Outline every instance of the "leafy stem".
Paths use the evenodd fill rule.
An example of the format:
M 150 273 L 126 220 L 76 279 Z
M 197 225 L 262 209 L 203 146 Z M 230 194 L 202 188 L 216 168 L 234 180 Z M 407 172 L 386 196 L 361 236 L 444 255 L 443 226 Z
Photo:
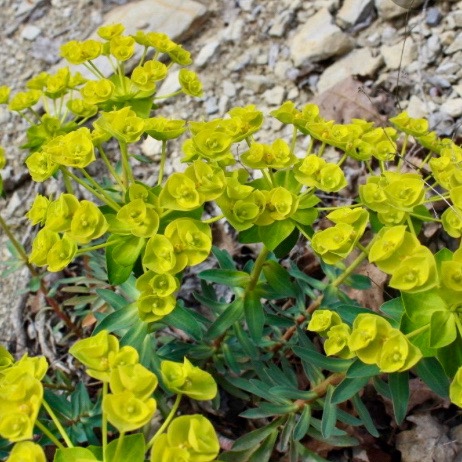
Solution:
M 48 403 L 44 399 L 43 401 L 43 405 L 45 409 L 53 421 L 57 429 L 68 447 L 70 448 L 74 447 L 69 437 L 65 431 L 59 420 Z

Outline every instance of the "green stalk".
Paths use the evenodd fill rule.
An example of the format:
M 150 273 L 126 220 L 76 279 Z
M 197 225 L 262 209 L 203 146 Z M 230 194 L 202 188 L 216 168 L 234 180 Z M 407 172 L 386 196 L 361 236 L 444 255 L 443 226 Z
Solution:
M 84 63 L 84 66 L 97 77 L 103 79 L 107 78 L 103 75 L 92 61 L 88 61 Z
M 430 324 L 427 324 L 405 335 L 408 339 L 409 339 L 419 334 L 428 330 L 429 330 L 430 326 Z
M 294 124 L 293 131 L 291 141 L 290 150 L 291 154 L 295 154 L 295 152 L 297 137 L 298 131 L 296 126 Z
M 270 250 L 265 247 L 263 248 L 258 256 L 252 269 L 249 283 L 245 289 L 245 294 L 252 292 L 255 288 L 258 282 L 263 266 L 266 261 L 267 257 L 270 252 Z
M 30 272 L 32 276 L 37 276 L 37 272 L 33 266 L 29 262 L 28 256 L 23 248 L 21 244 L 16 238 L 8 225 L 0 214 L 0 226 L 4 231 L 11 243 Z
M 125 435 L 125 432 L 121 432 L 119 436 L 119 438 L 117 442 L 116 450 L 114 455 L 114 459 L 117 460 L 118 460 L 118 456 L 122 446 Z
M 119 240 L 107 241 L 103 243 L 92 246 L 87 247 L 83 247 L 77 250 L 77 251 L 76 255 L 80 255 L 85 253 L 88 252 L 101 249 L 107 247 L 111 246 L 123 241 L 123 238 Z
M 364 248 L 355 260 L 349 265 L 347 269 L 332 282 L 332 286 L 339 287 L 357 268 L 367 257 L 371 244 L 370 244 L 365 248 Z
M 123 142 L 124 141 L 119 140 L 119 148 L 120 146 L 122 165 L 124 178 L 123 176 L 123 182 L 127 188 L 129 184 L 134 182 L 134 179 L 129 162 L 129 159 L 127 147 L 127 143 Z
M 108 170 L 111 174 L 121 189 L 123 193 L 125 192 L 125 188 L 120 177 L 115 170 L 108 158 L 106 154 L 101 145 L 98 145 L 97 147 L 100 155 Z
M 36 420 L 35 424 L 37 428 L 39 428 L 43 434 L 45 434 L 55 445 L 58 449 L 65 449 L 65 447 L 48 429 L 38 420 Z
M 61 166 L 61 170 L 63 174 L 68 176 L 72 178 L 76 182 L 86 189 L 96 197 L 116 211 L 120 210 L 121 207 L 113 201 L 109 200 L 91 187 L 81 179 L 71 172 L 66 168 Z
M 106 462 L 106 451 L 108 440 L 108 431 L 107 433 L 108 422 L 107 415 L 102 406 L 102 429 L 101 427 L 102 435 L 102 444 L 103 462 Z M 107 382 L 103 382 L 102 396 L 102 400 L 103 402 L 108 392 L 108 384 Z
M 166 152 L 166 145 L 167 141 L 163 139 L 162 143 L 161 160 L 159 170 L 158 179 L 157 183 L 159 187 L 161 185 L 164 173 L 165 166 L 167 153 Z
M 85 169 L 80 169 L 80 170 L 84 176 L 93 187 L 106 199 L 106 203 L 112 203 L 113 206 L 121 208 L 120 207 L 115 201 L 114 202 L 111 198 L 101 186 L 88 174 Z
M 49 405 L 44 399 L 43 401 L 43 405 L 49 415 L 53 421 L 57 429 L 63 438 L 66 443 L 66 445 L 70 448 L 74 447 L 74 446 L 69 437 L 65 431 L 59 420 Z
M 165 99 L 168 98 L 176 96 L 182 93 L 182 90 L 178 90 L 178 91 L 173 92 L 169 94 L 158 96 L 154 97 L 153 100 Z
M 401 171 L 402 166 L 404 162 L 405 153 L 406 153 L 407 144 L 409 137 L 408 133 L 407 135 L 406 133 L 405 136 L 402 147 L 401 151 L 400 156 L 397 167 L 398 172 Z
M 180 392 L 177 396 L 168 416 L 167 417 L 164 422 L 154 435 L 147 445 L 147 449 L 150 449 L 153 445 L 158 437 L 163 433 L 170 423 L 175 416 L 175 415 L 177 411 L 183 395 Z

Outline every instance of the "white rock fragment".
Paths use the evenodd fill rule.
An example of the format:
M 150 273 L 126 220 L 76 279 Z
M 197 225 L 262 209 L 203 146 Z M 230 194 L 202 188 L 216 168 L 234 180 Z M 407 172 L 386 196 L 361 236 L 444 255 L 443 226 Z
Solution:
M 409 10 L 397 4 L 390 0 L 375 0 L 375 5 L 378 12 L 380 18 L 387 20 L 391 19 L 395 17 L 400 16 L 404 14 Z M 413 10 L 417 8 L 423 3 L 423 0 L 402 0 L 401 4 L 412 6 Z
M 456 99 L 451 99 L 444 102 L 441 106 L 441 111 L 444 112 L 450 116 L 454 118 L 456 118 L 462 115 L 462 98 L 454 98 Z
M 271 82 L 269 78 L 265 76 L 256 74 L 247 74 L 244 78 L 244 84 L 246 89 L 250 90 L 256 94 L 260 93 L 269 86 Z
M 155 157 L 160 157 L 162 146 L 162 141 L 157 140 L 151 137 L 152 136 L 147 136 L 145 140 L 141 143 L 141 147 L 142 153 L 148 157 L 152 158 Z
M 236 86 L 229 80 L 224 80 L 222 86 L 223 84 L 223 94 L 228 97 L 231 98 L 235 97 L 236 93 Z
M 310 61 L 320 61 L 334 56 L 338 56 L 344 54 L 353 48 L 353 40 L 336 25 L 333 22 L 333 18 L 327 9 L 323 8 L 313 16 L 304 24 L 298 28 L 290 44 L 290 50 L 292 59 L 297 67 L 305 64 Z
M 283 86 L 276 86 L 272 88 L 267 90 L 263 93 L 263 97 L 268 104 L 273 106 L 277 106 L 281 105 L 284 100 L 284 99 L 286 92 Z
M 462 32 L 458 34 L 454 40 L 449 46 L 449 47 L 444 50 L 446 54 L 452 54 L 460 50 L 462 50 Z
M 194 61 L 194 64 L 198 67 L 202 67 L 208 63 L 210 59 L 214 56 L 220 46 L 220 42 L 218 40 L 214 40 L 209 42 L 202 48 L 197 56 Z
M 41 29 L 40 28 L 36 26 L 31 24 L 27 24 L 23 29 L 21 33 L 21 37 L 26 40 L 32 41 L 36 39 L 41 33 Z
M 395 45 L 389 46 L 385 45 L 381 47 L 381 53 L 385 61 L 385 63 L 388 69 L 393 70 L 400 68 L 398 67 L 404 68 L 412 62 L 417 59 L 418 54 L 416 44 L 408 39 L 406 42 L 399 43 Z
M 321 93 L 348 77 L 353 75 L 368 76 L 373 76 L 375 73 L 383 63 L 383 59 L 381 55 L 374 57 L 371 54 L 370 50 L 366 48 L 361 48 L 351 52 L 337 61 L 326 69 L 320 77 L 317 86 L 318 93 Z
M 347 28 L 357 24 L 364 21 L 369 15 L 372 11 L 373 5 L 373 0 L 345 0 L 341 8 L 338 12 L 336 16 L 337 22 L 341 27 Z
M 424 118 L 428 116 L 428 111 L 425 102 L 421 100 L 421 99 L 414 95 L 412 95 L 409 100 L 408 104 L 407 109 L 406 109 L 410 117 L 417 118 Z

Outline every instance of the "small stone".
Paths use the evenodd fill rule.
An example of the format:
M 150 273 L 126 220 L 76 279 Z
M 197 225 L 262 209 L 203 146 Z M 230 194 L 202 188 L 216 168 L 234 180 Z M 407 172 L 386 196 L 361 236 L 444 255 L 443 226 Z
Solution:
M 255 74 L 249 74 L 244 76 L 244 84 L 246 88 L 252 91 L 256 94 L 260 93 L 267 88 L 271 83 L 270 79 L 266 76 Z
M 265 100 L 269 105 L 278 106 L 282 104 L 284 100 L 285 94 L 286 93 L 284 87 L 280 86 L 276 86 L 271 89 L 267 90 L 263 93 L 263 96 Z
M 327 9 L 323 8 L 313 16 L 304 24 L 298 28 L 290 44 L 291 57 L 294 62 L 295 66 L 299 67 L 310 61 L 321 61 L 328 58 L 345 54 L 353 48 L 353 42 L 352 38 L 343 32 L 338 26 L 333 23 L 333 18 Z
M 399 68 L 403 68 L 409 65 L 413 61 L 417 59 L 417 48 L 415 44 L 408 39 L 406 42 L 390 46 L 385 45 L 381 47 L 381 53 L 385 61 L 387 68 L 391 70 L 395 70 Z
M 202 67 L 207 64 L 212 57 L 213 57 L 220 46 L 220 42 L 217 40 L 209 42 L 202 48 L 194 61 L 195 65 L 199 67 Z
M 236 96 L 236 86 L 229 80 L 224 80 L 223 83 L 223 94 L 230 98 L 232 98 Z
M 239 7 L 244 11 L 249 12 L 251 12 L 254 6 L 254 0 L 239 0 L 238 3 Z
M 452 43 L 449 46 L 445 51 L 446 54 L 452 54 L 460 50 L 462 50 L 462 33 L 459 33 Z
M 224 114 L 228 111 L 229 101 L 229 97 L 225 95 L 222 95 L 219 100 L 218 105 L 218 110 L 219 114 L 223 115 Z
M 348 77 L 355 75 L 359 75 L 364 77 L 368 76 L 372 77 L 378 69 L 383 63 L 383 59 L 381 55 L 376 57 L 372 57 L 370 50 L 366 48 L 362 48 L 353 51 L 337 61 L 326 69 L 320 77 L 317 86 L 318 93 L 321 93 Z
M 462 84 L 457 84 L 459 85 L 454 85 L 452 88 L 458 95 L 462 97 Z M 1 119 L 0 122 L 1 124 Z
M 441 111 L 445 113 L 454 118 L 456 118 L 462 115 L 462 98 L 454 98 L 456 99 L 451 99 L 444 102 L 441 106 Z
M 217 98 L 215 96 L 211 96 L 206 99 L 205 104 L 205 110 L 208 115 L 214 114 L 218 112 L 219 109 L 218 106 Z
M 427 9 L 426 17 L 425 20 L 426 24 L 432 27 L 437 26 L 440 22 L 442 18 L 442 15 L 440 11 L 437 7 L 431 7 Z
M 422 58 L 425 63 L 431 63 L 435 61 L 437 57 L 441 54 L 442 48 L 441 43 L 437 35 L 431 35 L 428 39 L 424 44 L 422 48 Z
M 424 118 L 428 116 L 428 111 L 425 103 L 416 96 L 412 95 L 410 99 L 407 107 L 407 111 L 410 117 L 417 118 Z
M 38 27 L 30 24 L 27 24 L 23 29 L 21 33 L 21 37 L 26 40 L 32 41 L 36 39 L 40 34 L 42 30 Z
M 373 5 L 373 0 L 345 0 L 341 8 L 338 12 L 336 18 L 339 25 L 344 28 L 348 28 L 352 26 L 362 22 L 366 20 L 368 16 L 372 13 Z
M 277 37 L 281 37 L 284 35 L 294 16 L 294 12 L 290 10 L 284 10 L 281 14 L 277 14 L 268 32 L 270 36 Z
M 162 147 L 162 141 L 157 140 L 151 137 L 152 136 L 147 136 L 145 140 L 141 143 L 141 149 L 143 154 L 151 158 L 160 156 Z
M 175 92 L 181 89 L 181 86 L 179 82 L 179 70 L 175 71 L 169 72 L 167 76 L 161 85 L 157 93 L 158 96 L 167 95 Z
M 462 11 L 458 10 L 455 10 L 450 16 L 454 22 L 454 26 L 457 28 L 462 28 Z
M 379 17 L 385 20 L 387 20 L 406 14 L 409 10 L 408 8 L 402 7 L 390 0 L 375 0 L 375 4 Z M 404 5 L 408 4 L 410 6 L 414 9 L 420 6 L 423 2 L 423 0 L 407 0 L 400 2 Z

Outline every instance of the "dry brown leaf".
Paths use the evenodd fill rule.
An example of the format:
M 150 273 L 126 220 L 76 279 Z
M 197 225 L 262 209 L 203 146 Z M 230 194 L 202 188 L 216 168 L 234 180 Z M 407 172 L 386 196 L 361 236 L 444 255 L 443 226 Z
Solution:
M 328 120 L 334 120 L 340 123 L 349 123 L 352 118 L 362 118 L 380 125 L 384 124 L 386 120 L 385 116 L 380 115 L 376 107 L 371 100 L 365 93 L 366 89 L 363 87 L 361 82 L 352 77 L 348 77 L 314 98 L 312 102 L 319 106 L 321 115 Z

